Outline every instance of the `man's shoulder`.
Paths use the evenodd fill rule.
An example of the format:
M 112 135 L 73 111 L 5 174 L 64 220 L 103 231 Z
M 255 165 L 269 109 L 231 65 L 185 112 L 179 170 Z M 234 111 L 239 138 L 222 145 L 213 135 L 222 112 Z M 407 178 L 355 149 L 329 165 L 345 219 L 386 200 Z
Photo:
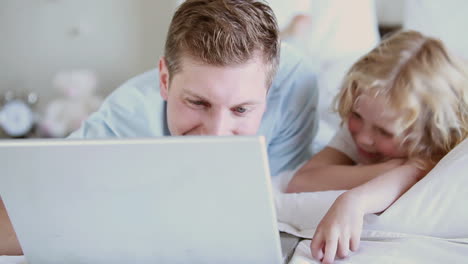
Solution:
M 290 68 L 299 63 L 301 63 L 305 55 L 298 49 L 294 47 L 294 46 L 286 42 L 282 42 L 281 44 L 280 61 L 280 68 Z
M 314 97 L 318 91 L 316 73 L 309 63 L 306 63 L 305 56 L 293 46 L 286 43 L 282 43 L 281 48 L 281 53 L 280 64 L 269 91 L 269 101 L 274 100 L 285 100 L 289 98 L 294 101 L 297 101 L 296 97 Z
M 300 81 L 303 79 L 315 79 L 315 73 L 313 69 L 309 64 L 305 62 L 305 55 L 298 50 L 294 46 L 287 43 L 282 43 L 281 45 L 280 64 L 276 75 L 273 81 L 272 86 L 273 90 L 280 89 L 287 93 L 289 92 L 288 90 L 294 87 L 287 89 L 283 86 L 291 86 L 296 81 Z
M 305 54 L 304 54 L 298 49 L 293 45 L 289 44 L 285 42 L 281 44 L 280 63 L 279 68 L 279 72 L 287 71 L 291 71 L 299 65 L 303 66 L 307 66 L 304 62 Z
M 115 136 L 120 137 L 147 137 L 165 135 L 164 103 L 159 92 L 158 70 L 152 70 L 139 75 L 125 82 L 107 97 L 97 112 L 90 116 L 80 131 L 76 135 L 83 138 Z
M 138 75 L 130 79 L 121 85 L 118 89 L 136 89 L 141 92 L 150 91 L 148 90 L 159 92 L 159 78 L 158 71 L 157 69 L 153 69 Z
M 153 69 L 130 79 L 124 83 L 110 94 L 106 99 L 106 103 L 130 105 L 135 104 L 144 104 L 145 101 L 152 101 L 152 104 L 156 104 L 162 100 L 159 95 L 159 78 L 157 69 Z

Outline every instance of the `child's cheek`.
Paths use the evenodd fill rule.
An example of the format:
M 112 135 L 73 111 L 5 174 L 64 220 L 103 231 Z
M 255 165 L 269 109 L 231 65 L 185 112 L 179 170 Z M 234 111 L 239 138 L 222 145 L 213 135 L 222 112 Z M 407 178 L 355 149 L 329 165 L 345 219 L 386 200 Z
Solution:
M 380 151 L 385 157 L 390 158 L 403 158 L 403 156 L 399 148 L 399 145 L 391 140 L 389 140 L 385 142 L 379 142 L 381 143 L 379 147 L 380 149 Z
M 348 120 L 348 128 L 351 134 L 357 134 L 355 133 L 359 132 L 360 126 L 359 121 L 352 117 L 351 116 Z

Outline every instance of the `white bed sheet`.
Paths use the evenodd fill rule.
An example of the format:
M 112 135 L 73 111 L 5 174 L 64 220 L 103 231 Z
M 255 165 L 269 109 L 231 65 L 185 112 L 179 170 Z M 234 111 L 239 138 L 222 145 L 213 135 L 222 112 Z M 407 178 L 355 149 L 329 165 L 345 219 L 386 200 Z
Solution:
M 359 251 L 355 253 L 349 258 L 336 262 L 340 263 L 468 263 L 468 210 L 465 203 L 468 197 L 468 139 L 466 139 L 441 160 L 438 164 L 430 173 L 407 192 L 388 209 L 379 216 L 372 214 L 365 216 L 361 238 L 362 243 Z M 319 263 L 311 258 L 309 246 L 316 227 L 325 213 L 334 201 L 343 191 L 331 191 L 310 193 L 288 194 L 283 192 L 294 171 L 284 173 L 273 179 L 276 209 L 279 221 L 278 226 L 281 231 L 307 239 L 299 244 L 290 263 Z
M 0 256 L 0 264 L 25 264 L 27 263 L 24 256 Z
M 383 238 L 365 239 L 361 240 L 360 249 L 356 252 L 352 252 L 346 259 L 337 259 L 334 263 L 358 263 L 362 264 L 371 263 L 378 263 L 382 264 L 389 263 L 406 263 L 410 264 L 417 263 L 464 263 L 468 262 L 468 241 L 451 241 L 429 237 L 412 237 L 390 238 L 381 237 Z M 309 249 L 311 240 L 303 240 L 298 245 L 289 263 L 292 264 L 321 263 L 311 257 L 310 248 Z
M 398 237 L 398 234 L 386 234 L 380 233 L 380 237 L 369 238 L 363 238 L 358 251 L 350 254 L 346 259 L 339 259 L 334 263 L 378 263 L 382 264 L 389 263 L 423 263 L 427 264 L 434 263 L 466 263 L 468 260 L 468 239 L 456 239 L 448 240 L 429 237 Z M 310 251 L 310 244 L 311 240 L 307 239 L 302 241 L 298 244 L 289 264 L 304 264 L 308 263 L 315 264 L 320 262 L 312 258 Z M 0 264 L 26 264 L 25 256 L 0 256 Z

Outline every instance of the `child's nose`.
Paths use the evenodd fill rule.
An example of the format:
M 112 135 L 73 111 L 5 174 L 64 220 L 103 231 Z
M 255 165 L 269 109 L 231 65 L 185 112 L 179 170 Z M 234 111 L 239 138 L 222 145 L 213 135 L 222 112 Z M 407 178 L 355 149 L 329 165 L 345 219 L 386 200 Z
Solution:
M 359 145 L 366 146 L 372 146 L 374 142 L 372 135 L 367 129 L 362 129 L 357 135 L 357 140 Z

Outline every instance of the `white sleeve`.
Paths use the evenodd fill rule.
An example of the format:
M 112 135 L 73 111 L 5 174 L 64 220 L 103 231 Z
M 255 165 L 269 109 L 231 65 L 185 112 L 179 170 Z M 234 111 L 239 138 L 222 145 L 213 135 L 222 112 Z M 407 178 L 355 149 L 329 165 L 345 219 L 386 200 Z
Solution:
M 329 147 L 333 148 L 341 152 L 357 163 L 359 163 L 359 157 L 356 146 L 348 129 L 345 125 L 340 128 L 332 139 L 328 144 L 328 148 Z

